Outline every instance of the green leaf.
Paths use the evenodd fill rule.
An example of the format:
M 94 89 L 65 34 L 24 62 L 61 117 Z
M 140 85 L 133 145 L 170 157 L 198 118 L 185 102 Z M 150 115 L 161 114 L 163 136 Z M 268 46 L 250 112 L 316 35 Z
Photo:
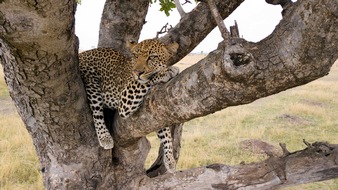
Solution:
M 173 0 L 159 0 L 160 6 L 161 6 L 160 11 L 164 12 L 167 15 L 165 16 L 170 16 L 170 12 L 168 11 L 172 11 L 172 9 L 176 8 L 176 6 Z M 155 3 L 158 0 L 154 0 Z M 151 2 L 153 1 L 151 0 L 150 0 Z

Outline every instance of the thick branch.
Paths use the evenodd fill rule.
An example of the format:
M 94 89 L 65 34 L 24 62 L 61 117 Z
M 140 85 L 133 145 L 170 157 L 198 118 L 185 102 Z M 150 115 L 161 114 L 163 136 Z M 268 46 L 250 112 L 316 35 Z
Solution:
M 111 153 L 98 148 L 99 146 L 92 123 L 91 113 L 86 99 L 84 87 L 78 71 L 77 57 L 78 53 L 78 43 L 77 38 L 74 34 L 76 1 L 52 0 L 54 1 L 0 1 L 0 62 L 3 66 L 6 80 L 10 94 L 26 127 L 32 138 L 38 154 L 42 173 L 46 189 L 92 189 L 97 186 L 98 178 L 102 179 L 106 169 L 109 171 L 112 167 L 107 164 L 107 160 L 111 160 Z
M 264 189 L 277 189 L 288 186 L 337 178 L 338 176 L 338 145 L 332 145 L 325 143 L 314 143 L 312 146 L 300 151 L 295 152 L 281 158 L 272 157 L 262 162 L 258 163 L 245 164 L 234 166 L 230 166 L 219 164 L 215 164 L 207 166 L 160 176 L 151 179 L 145 178 L 141 181 L 141 185 L 140 189 L 145 189 L 149 190 L 156 189 L 178 189 L 182 190 L 187 189 L 238 189 L 242 188 L 259 190 Z
M 137 41 L 139 37 L 143 24 L 145 24 L 145 18 L 148 10 L 149 4 L 149 0 L 138 0 L 133 2 L 122 0 L 115 1 L 111 0 L 106 0 L 101 20 L 100 27 L 99 36 L 99 40 L 98 47 L 111 47 L 124 53 L 127 54 L 128 50 L 126 46 L 126 42 L 131 39 Z
M 318 1 L 313 0 L 309 1 L 299 1 L 284 18 L 271 36 L 257 44 L 250 44 L 243 42 L 225 49 L 221 46 L 203 60 L 189 68 L 168 83 L 155 87 L 145 100 L 143 107 L 127 120 L 118 119 L 114 136 L 118 143 L 128 144 L 149 133 L 171 124 L 184 122 L 194 118 L 218 111 L 227 107 L 249 103 L 257 99 L 297 86 L 301 85 L 326 75 L 338 56 L 338 26 L 336 12 L 338 5 L 337 1 L 324 0 Z M 312 12 L 305 17 L 298 17 L 303 14 L 307 12 Z
M 180 44 L 178 51 L 178 54 L 171 60 L 171 64 L 175 63 L 181 59 L 189 53 L 210 33 L 217 25 L 211 13 L 207 3 L 199 3 L 195 9 L 190 12 L 186 14 L 186 16 L 182 17 L 179 23 L 166 35 L 160 38 L 166 43 L 174 41 Z M 244 0 L 230 0 L 226 1 L 220 0 L 215 0 L 216 5 L 223 19 L 230 15 Z

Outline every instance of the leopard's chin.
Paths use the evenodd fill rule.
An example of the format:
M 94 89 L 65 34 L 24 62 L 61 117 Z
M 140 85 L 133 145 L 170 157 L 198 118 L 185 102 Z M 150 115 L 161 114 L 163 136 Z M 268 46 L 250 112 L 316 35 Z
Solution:
M 157 71 L 152 71 L 154 72 L 145 73 L 141 75 L 137 76 L 136 74 L 135 76 L 136 80 L 141 83 L 144 84 L 148 82 L 153 79 L 153 77 L 159 72 Z
M 139 78 L 138 77 L 137 81 L 142 84 L 145 84 L 149 82 L 149 80 L 146 80 Z

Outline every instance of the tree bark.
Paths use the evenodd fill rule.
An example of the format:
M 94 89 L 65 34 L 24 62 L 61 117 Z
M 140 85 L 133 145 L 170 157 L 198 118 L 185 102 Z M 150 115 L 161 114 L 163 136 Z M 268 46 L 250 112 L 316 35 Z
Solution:
M 55 0 L 34 2 L 30 1 L 1 1 L 0 6 L 0 61 L 3 66 L 6 80 L 10 94 L 25 125 L 32 138 L 38 155 L 46 189 L 93 189 L 99 184 L 104 176 L 106 167 L 111 169 L 111 152 L 100 150 L 92 123 L 91 113 L 88 106 L 82 81 L 79 74 L 77 61 L 78 47 L 78 40 L 74 33 L 74 15 L 76 7 L 76 3 L 72 1 Z
M 129 53 L 126 42 L 130 40 L 138 41 L 139 37 L 142 27 L 146 22 L 145 17 L 147 13 L 149 5 L 149 0 L 139 0 L 135 1 L 125 0 L 106 0 L 106 1 L 102 15 L 99 34 L 99 38 L 98 47 L 111 47 L 125 54 Z
M 236 20 L 235 21 L 233 26 L 230 26 L 230 34 L 232 38 L 240 38 L 240 35 L 238 27 Z
M 338 175 L 338 145 L 333 145 L 325 143 L 317 142 L 303 150 L 288 154 L 281 157 L 271 157 L 264 161 L 257 163 L 243 164 L 235 166 L 231 166 L 220 164 L 214 164 L 206 166 L 178 172 L 174 174 L 167 174 L 153 178 L 145 178 L 141 181 L 139 189 L 149 190 L 166 189 L 181 190 L 198 189 L 225 189 L 229 190 L 240 189 L 252 190 L 277 189 L 293 185 L 302 184 L 314 181 L 321 181 L 336 178 Z
M 224 171 L 239 171 L 239 168 L 248 168 L 253 171 L 252 164 L 233 168 L 217 165 L 189 170 L 171 175 L 165 175 L 150 179 L 146 175 L 144 164 L 149 148 L 149 143 L 144 136 L 163 127 L 181 123 L 228 107 L 248 103 L 260 98 L 309 82 L 327 74 L 331 66 L 338 57 L 338 23 L 337 18 L 338 2 L 330 0 L 318 0 L 298 1 L 287 9 L 283 19 L 270 36 L 258 43 L 249 43 L 239 39 L 233 46 L 225 48 L 221 43 L 218 49 L 168 83 L 155 87 L 147 97 L 142 108 L 127 120 L 116 118 L 113 133 L 116 145 L 111 152 L 99 147 L 93 126 L 91 114 L 87 104 L 84 88 L 78 72 L 77 57 L 78 42 L 74 32 L 74 15 L 76 4 L 72 1 L 55 0 L 51 1 L 4 1 L 0 2 L 0 58 L 11 95 L 24 122 L 33 139 L 40 161 L 46 189 L 132 189 L 143 188 L 170 187 L 169 181 L 179 179 L 182 185 L 191 174 L 203 181 L 207 179 L 204 174 L 213 175 L 214 188 L 233 187 L 237 185 L 216 181 L 224 176 Z M 161 39 L 165 42 L 174 41 L 180 43 L 179 54 L 171 60 L 171 64 L 185 56 L 216 26 L 206 3 L 200 3 L 197 8 L 181 19 L 180 23 Z M 124 33 L 115 39 L 118 48 L 124 49 L 123 41 L 129 36 L 138 36 L 140 28 L 138 24 L 145 18 L 141 16 L 133 21 L 135 27 L 120 26 L 134 31 Z M 336 152 L 336 145 L 328 145 L 333 152 L 329 154 L 326 167 L 330 168 L 319 174 L 327 179 L 338 177 L 337 170 L 332 160 Z M 244 0 L 216 1 L 221 17 L 229 15 Z M 278 180 L 271 171 L 267 176 L 279 185 L 284 184 L 290 185 L 298 182 Z M 130 1 L 130 7 L 137 6 L 145 1 Z M 320 179 L 316 177 L 306 179 L 302 182 L 312 182 Z M 306 155 L 316 160 L 317 152 Z M 190 186 L 199 185 L 197 180 L 191 181 Z M 316 168 L 308 173 L 301 173 L 305 178 Z M 118 32 L 118 29 L 103 33 Z M 105 23 L 111 27 L 118 25 Z M 140 15 L 146 14 L 141 11 Z
M 216 22 L 222 37 L 225 44 L 232 44 L 230 43 L 231 37 L 230 39 L 230 34 L 225 25 L 223 19 L 220 15 L 218 11 L 218 9 L 214 1 L 215 0 L 207 0 L 209 8 L 214 18 L 215 22 Z

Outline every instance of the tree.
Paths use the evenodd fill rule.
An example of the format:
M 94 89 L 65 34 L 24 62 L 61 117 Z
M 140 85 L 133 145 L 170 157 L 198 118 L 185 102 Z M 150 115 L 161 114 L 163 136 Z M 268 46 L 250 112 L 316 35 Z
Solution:
M 284 148 L 284 157 L 278 158 L 272 157 L 264 162 L 250 165 L 228 166 L 217 164 L 151 178 L 147 177 L 144 168 L 144 162 L 149 150 L 149 144 L 144 135 L 168 125 L 179 128 L 181 123 L 228 107 L 249 103 L 257 99 L 297 86 L 310 82 L 327 74 L 338 55 L 338 1 L 327 0 L 289 1 L 266 1 L 283 5 L 283 18 L 271 35 L 257 43 L 251 43 L 241 39 L 232 39 L 231 45 L 222 43 L 215 51 L 168 83 L 155 87 L 147 97 L 142 107 L 136 114 L 125 120 L 116 116 L 109 121 L 114 124 L 113 133 L 116 145 L 112 151 L 103 150 L 98 144 L 92 122 L 91 114 L 87 103 L 83 84 L 78 71 L 78 41 L 74 33 L 74 14 L 76 7 L 76 1 L 16 1 L 2 0 L 0 4 L 0 59 L 3 66 L 10 94 L 16 105 L 19 113 L 32 137 L 41 165 L 46 189 L 153 189 L 170 188 L 187 189 L 195 187 L 205 188 L 235 189 L 242 187 L 261 189 L 277 188 L 289 185 L 334 178 L 338 177 L 337 155 L 338 150 L 337 146 L 323 143 L 309 144 L 307 149 L 296 153 L 290 153 Z M 138 39 L 149 4 L 149 0 L 127 1 L 106 1 L 101 23 L 99 46 L 110 46 L 127 53 L 124 43 L 128 38 Z M 168 34 L 160 39 L 165 42 L 175 41 L 180 45 L 178 53 L 169 63 L 173 64 L 185 56 L 216 26 L 207 4 L 202 2 L 191 12 L 186 14 L 181 20 Z M 224 19 L 241 4 L 243 0 L 216 1 L 217 8 Z M 304 170 L 308 172 L 299 173 Z

